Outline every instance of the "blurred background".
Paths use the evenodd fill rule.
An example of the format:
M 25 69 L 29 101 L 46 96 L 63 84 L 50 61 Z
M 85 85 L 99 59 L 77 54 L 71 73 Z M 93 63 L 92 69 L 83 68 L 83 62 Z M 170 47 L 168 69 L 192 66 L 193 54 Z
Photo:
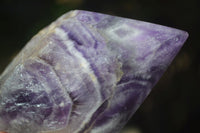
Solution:
M 41 29 L 49 24 L 63 14 L 71 10 L 78 9 L 87 10 L 136 19 L 173 27 L 189 32 L 189 38 L 177 56 L 159 82 L 154 88 L 152 92 L 132 118 L 122 132 L 125 133 L 195 133 L 199 131 L 200 109 L 200 36 L 200 6 L 200 0 L 1 0 L 0 3 L 0 73 L 31 38 L 34 35 Z

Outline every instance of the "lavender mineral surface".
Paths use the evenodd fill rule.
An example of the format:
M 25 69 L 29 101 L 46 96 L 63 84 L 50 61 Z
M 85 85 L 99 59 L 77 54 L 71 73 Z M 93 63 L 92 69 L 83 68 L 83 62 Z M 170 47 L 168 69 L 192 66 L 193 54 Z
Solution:
M 32 38 L 24 48 L 5 70 L 0 77 L 0 131 L 6 131 L 9 133 L 118 133 L 138 108 L 162 75 L 188 37 L 187 32 L 172 28 L 140 21 L 85 11 L 76 10 L 65 14 Z

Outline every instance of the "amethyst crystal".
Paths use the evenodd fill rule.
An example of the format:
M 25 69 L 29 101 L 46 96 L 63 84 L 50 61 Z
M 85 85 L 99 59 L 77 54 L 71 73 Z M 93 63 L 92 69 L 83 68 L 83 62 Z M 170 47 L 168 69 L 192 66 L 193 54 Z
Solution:
M 96 13 L 85 11 L 71 11 L 58 19 L 49 26 L 38 33 L 25 47 L 5 70 L 0 77 L 0 130 L 12 133 L 110 133 L 118 133 L 128 120 L 142 103 L 168 66 L 186 40 L 188 36 L 186 32 L 172 28 L 139 21 Z

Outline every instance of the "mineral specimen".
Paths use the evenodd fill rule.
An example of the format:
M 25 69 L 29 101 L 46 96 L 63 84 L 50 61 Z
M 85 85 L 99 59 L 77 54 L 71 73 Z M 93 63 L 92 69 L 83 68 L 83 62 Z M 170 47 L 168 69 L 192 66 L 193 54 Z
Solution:
M 63 15 L 49 26 L 41 31 L 35 36 L 31 40 L 5 70 L 0 77 L 0 130 L 10 133 L 118 133 L 128 120 L 134 113 L 144 100 L 182 46 L 188 36 L 186 32 L 176 29 L 145 22 L 91 12 L 75 10 Z

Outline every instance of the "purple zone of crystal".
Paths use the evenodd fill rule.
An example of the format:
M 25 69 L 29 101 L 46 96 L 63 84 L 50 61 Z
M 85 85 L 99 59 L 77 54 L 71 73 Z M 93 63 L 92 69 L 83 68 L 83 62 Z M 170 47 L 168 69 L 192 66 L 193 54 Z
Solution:
M 59 81 L 59 79 L 56 79 L 57 77 L 54 71 L 54 70 L 51 69 L 50 65 L 45 62 L 43 61 L 45 60 L 40 60 L 40 62 L 36 61 L 29 63 L 26 65 L 25 66 L 27 70 L 34 72 L 37 77 L 37 79 L 41 82 L 41 86 L 42 84 L 46 84 L 46 87 L 50 88 L 45 90 L 48 91 L 49 91 L 49 96 L 54 104 L 52 107 L 55 110 L 53 111 L 52 112 L 52 116 L 48 120 L 50 124 L 52 121 L 59 121 L 59 124 L 61 124 L 61 125 L 57 125 L 57 122 L 55 126 L 57 127 L 61 126 L 61 127 L 66 125 L 69 117 L 70 111 L 72 106 L 71 99 L 65 91 L 62 85 Z M 51 118 L 52 117 L 54 118 Z
M 23 68 L 15 70 L 20 76 L 13 73 L 13 75 L 9 75 L 13 78 L 9 79 L 17 85 L 12 87 L 12 91 L 5 93 L 6 97 L 1 97 L 1 104 L 2 108 L 0 110 L 0 118 L 4 119 L 6 125 L 5 131 L 13 126 L 11 122 L 16 119 L 20 119 L 30 121 L 28 122 L 33 123 L 38 126 L 42 126 L 43 130 L 48 130 L 53 129 L 62 128 L 67 125 L 67 124 L 72 106 L 71 100 L 58 82 L 55 78 L 57 77 L 44 61 L 40 60 L 38 61 L 30 60 L 25 63 Z M 4 86 L 7 87 L 11 87 L 12 83 Z M 43 88 L 46 86 L 46 89 Z
M 1 113 L 1 117 L 5 117 L 7 120 L 11 120 L 16 118 L 17 117 L 24 117 L 28 119 L 32 119 L 34 117 L 38 117 L 37 121 L 35 121 L 39 124 L 41 124 L 43 120 L 47 118 L 52 112 L 53 103 L 49 100 L 49 96 L 48 95 L 45 91 L 41 91 L 37 93 L 35 93 L 29 90 L 21 89 L 19 90 L 17 90 L 11 93 L 10 97 L 7 98 L 11 99 L 7 102 L 8 101 L 3 102 L 5 103 L 5 107 L 3 109 Z
M 118 133 L 142 103 L 156 83 L 160 78 L 177 53 L 189 35 L 186 32 L 171 28 L 139 21 L 90 12 L 84 11 L 73 11 L 63 16 L 45 30 L 45 37 L 40 38 L 40 34 L 31 40 L 29 46 L 34 44 L 41 49 L 31 52 L 35 55 L 23 60 L 9 72 L 5 74 L 0 82 L 1 87 L 0 108 L 0 122 L 3 120 L 6 126 L 2 126 L 6 130 L 12 128 L 13 121 L 22 118 L 34 123 L 40 127 L 37 130 L 45 131 L 63 129 L 63 132 L 78 133 L 86 132 L 91 133 Z M 38 39 L 40 42 L 34 41 Z
M 113 98 L 110 104 L 111 104 L 107 111 L 104 112 L 97 120 L 94 126 L 100 126 L 100 127 L 111 121 L 113 121 L 113 116 L 114 116 L 119 119 L 114 119 L 119 121 L 116 122 L 121 124 L 119 126 L 119 128 L 122 128 L 127 121 L 136 110 L 141 104 L 144 99 L 147 95 L 148 93 L 148 89 L 144 86 L 141 85 L 136 82 L 130 82 L 132 83 L 125 84 L 118 86 Z M 117 128 L 109 132 L 117 131 L 119 129 Z

